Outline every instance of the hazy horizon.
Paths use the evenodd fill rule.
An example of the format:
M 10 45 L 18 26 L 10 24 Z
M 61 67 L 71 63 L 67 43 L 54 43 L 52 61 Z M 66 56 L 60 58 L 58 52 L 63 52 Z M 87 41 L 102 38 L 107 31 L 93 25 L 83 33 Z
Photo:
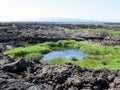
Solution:
M 1 22 L 8 21 L 19 21 L 31 19 L 42 18 L 49 18 L 47 17 L 54 18 L 70 18 L 91 20 L 99 21 L 112 22 L 120 22 L 120 15 L 119 11 L 120 5 L 120 0 L 0 0 L 0 12 L 1 12 L 0 16 L 0 20 Z

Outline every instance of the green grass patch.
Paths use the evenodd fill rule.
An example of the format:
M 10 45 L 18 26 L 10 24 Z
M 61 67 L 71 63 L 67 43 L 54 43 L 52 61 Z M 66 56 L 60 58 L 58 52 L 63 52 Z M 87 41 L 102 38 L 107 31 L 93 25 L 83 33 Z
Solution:
M 101 68 L 116 69 L 120 69 L 120 46 L 106 46 L 91 44 L 87 44 L 83 42 L 79 42 L 74 40 L 60 40 L 56 42 L 47 42 L 35 45 L 31 45 L 23 47 L 15 48 L 11 50 L 6 51 L 5 54 L 6 54 L 12 57 L 17 59 L 26 58 L 34 58 L 38 60 L 45 54 L 54 50 L 71 49 L 71 48 L 73 49 L 82 50 L 84 52 L 89 54 L 89 55 L 84 57 L 83 60 L 79 61 L 74 58 L 73 58 L 70 60 L 69 61 L 64 59 L 58 58 L 48 61 L 47 62 L 47 63 L 56 64 L 62 64 L 68 62 L 69 62 L 75 65 L 79 66 L 83 68 L 92 68 L 97 69 Z
M 72 33 L 78 32 L 87 31 L 91 33 L 98 33 L 99 34 L 101 32 L 105 32 L 109 34 L 116 35 L 120 35 L 120 30 L 113 30 L 111 29 L 112 30 L 108 29 L 94 28 L 96 29 L 88 28 L 79 28 L 81 29 L 70 30 L 67 32 Z
M 39 44 L 37 45 L 23 47 L 15 48 L 11 50 L 6 51 L 5 54 L 7 54 L 13 58 L 17 59 L 26 58 L 33 58 L 38 59 L 39 58 L 40 59 L 43 55 L 44 54 L 45 54 L 51 51 L 51 50 L 47 45 L 45 46 Z
M 63 64 L 68 62 L 70 61 L 63 59 L 65 58 L 56 58 L 48 61 L 42 62 L 44 63 L 57 64 Z

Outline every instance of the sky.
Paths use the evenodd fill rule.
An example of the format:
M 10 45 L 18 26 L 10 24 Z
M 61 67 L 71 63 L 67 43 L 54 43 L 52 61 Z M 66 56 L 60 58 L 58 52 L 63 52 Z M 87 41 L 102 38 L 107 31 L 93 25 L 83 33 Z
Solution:
M 120 22 L 120 0 L 0 0 L 0 21 L 14 21 L 30 19 L 41 18 L 51 17 L 60 18 L 76 18 L 92 20 L 103 21 L 105 21 Z

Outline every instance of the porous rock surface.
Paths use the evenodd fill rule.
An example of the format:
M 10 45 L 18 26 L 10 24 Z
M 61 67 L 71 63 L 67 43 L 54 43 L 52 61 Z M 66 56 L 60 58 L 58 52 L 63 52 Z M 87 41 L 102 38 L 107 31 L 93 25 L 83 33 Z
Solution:
M 56 65 L 44 64 L 36 62 L 33 60 L 28 60 L 22 59 L 21 61 L 17 61 L 5 64 L 0 66 L 0 90 L 120 90 L 120 70 L 111 70 L 103 69 L 99 70 L 89 69 L 83 69 L 79 67 L 73 65 L 69 63 L 68 63 L 61 65 Z M 21 64 L 22 62 L 22 66 Z
M 90 69 L 83 69 L 79 67 L 72 65 L 69 63 L 61 65 L 55 65 L 45 64 L 39 63 L 33 60 L 27 60 L 23 59 L 19 61 L 17 61 L 8 57 L 7 57 L 2 53 L 6 50 L 8 50 L 14 48 L 14 47 L 29 44 L 34 44 L 43 42 L 48 41 L 55 41 L 63 39 L 65 40 L 72 39 L 80 41 L 99 41 L 100 44 L 107 45 L 112 44 L 106 41 L 104 43 L 104 39 L 110 40 L 108 39 L 111 38 L 106 36 L 108 35 L 104 32 L 101 32 L 99 36 L 95 33 L 93 33 L 86 31 L 74 32 L 70 32 L 78 28 L 93 28 L 91 29 L 97 28 L 115 30 L 120 30 L 120 26 L 102 25 L 95 25 L 89 24 L 91 25 L 81 24 L 30 24 L 0 24 L 0 76 L 0 90 L 120 90 L 120 70 L 114 70 L 102 69 L 98 70 Z M 115 43 L 113 42 L 113 45 L 120 45 L 120 37 L 118 36 L 112 40 L 116 42 Z
M 109 30 L 109 29 L 114 31 L 118 31 L 120 30 L 120 26 L 118 25 L 104 25 L 84 24 L 46 24 L 28 23 L 12 23 L 10 24 L 0 24 L 0 44 L 3 44 L 1 46 L 3 46 L 5 50 L 7 50 L 13 48 L 15 46 L 19 46 L 29 44 L 34 44 L 43 42 L 47 41 L 51 41 L 66 40 L 71 39 L 81 41 L 90 41 L 94 42 L 96 41 L 103 45 L 120 45 L 120 36 L 118 36 L 112 37 L 112 41 L 110 43 L 111 37 L 105 31 L 99 32 L 95 33 L 97 32 L 84 31 L 86 30 L 79 31 L 79 29 L 90 28 L 90 29 L 94 29 L 98 28 L 102 30 L 106 29 Z M 78 30 L 77 32 L 75 31 Z M 1 52 L 1 47 L 0 50 Z

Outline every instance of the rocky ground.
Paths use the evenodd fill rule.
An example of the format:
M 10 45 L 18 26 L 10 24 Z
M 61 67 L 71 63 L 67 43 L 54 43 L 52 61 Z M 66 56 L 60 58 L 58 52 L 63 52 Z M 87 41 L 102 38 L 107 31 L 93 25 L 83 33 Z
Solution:
M 70 31 L 79 28 L 96 28 L 107 29 L 120 30 L 120 26 L 110 25 L 100 25 L 72 24 L 8 24 L 0 23 L 0 90 L 103 90 L 101 89 L 108 90 L 120 90 L 120 70 L 111 70 L 103 69 L 99 70 L 87 69 L 83 69 L 79 67 L 69 64 L 71 63 L 60 65 L 55 65 L 43 64 L 39 62 L 37 62 L 33 60 L 26 60 L 16 61 L 7 56 L 3 55 L 3 52 L 6 50 L 14 48 L 14 47 L 29 44 L 34 44 L 43 42 L 48 41 L 56 41 L 62 39 L 74 39 L 76 40 L 95 43 L 96 40 L 100 42 L 100 44 L 108 45 L 109 44 L 105 41 L 104 43 L 104 38 L 105 38 L 107 34 L 103 33 L 103 32 L 99 35 L 95 33 L 85 32 L 72 32 Z M 115 41 L 117 40 L 117 43 L 112 43 L 115 45 L 120 45 L 120 41 L 119 36 Z
M 105 29 L 116 30 L 120 30 L 120 25 L 103 25 L 85 24 L 36 24 L 30 24 L 18 23 L 14 24 L 10 23 L 12 24 L 0 24 L 0 42 L 1 46 L 10 45 L 14 46 L 18 46 L 28 44 L 33 44 L 48 41 L 56 41 L 62 39 L 69 40 L 67 39 L 72 39 L 80 41 L 97 41 L 101 44 L 109 45 L 107 44 L 110 44 L 106 41 L 104 41 L 105 37 L 109 36 L 108 35 L 104 30 L 104 32 L 100 32 L 96 33 L 85 31 L 74 32 L 74 30 L 88 28 L 94 29 L 99 28 L 102 30 Z M 114 40 L 112 40 L 116 42 L 112 42 L 113 44 L 114 45 L 119 44 L 120 46 L 120 37 L 116 37 L 118 38 L 114 38 Z
M 5 64 L 0 66 L 0 90 L 120 90 L 120 70 L 111 70 L 103 69 L 99 70 L 87 69 L 83 69 L 79 67 L 72 65 L 69 63 L 61 65 L 56 65 L 42 64 L 37 62 L 33 60 L 26 60 L 22 59 L 21 61 L 15 61 L 14 63 L 14 59 L 11 63 L 7 63 Z

